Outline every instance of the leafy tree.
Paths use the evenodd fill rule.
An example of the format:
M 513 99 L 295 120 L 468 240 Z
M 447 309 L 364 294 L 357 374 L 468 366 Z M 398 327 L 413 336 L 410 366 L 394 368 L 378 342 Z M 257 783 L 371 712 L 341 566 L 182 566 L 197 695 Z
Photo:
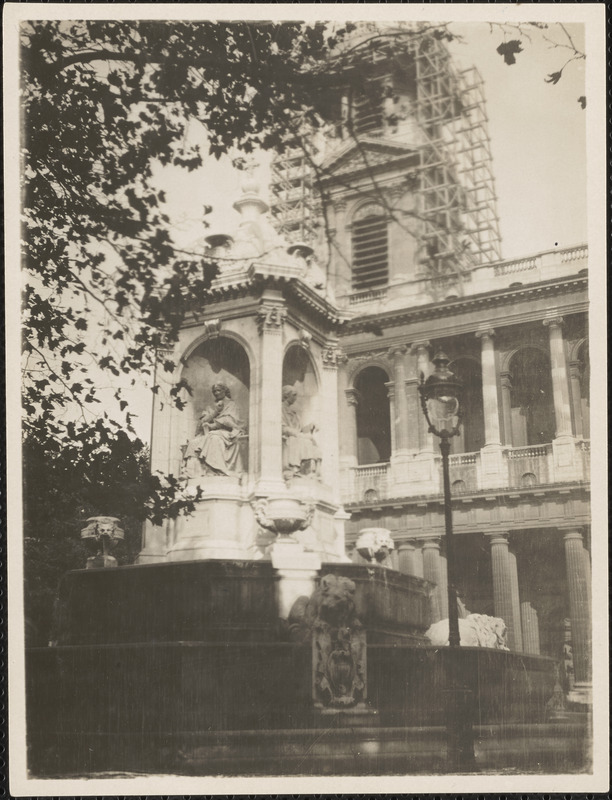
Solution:
M 74 462 L 90 467 L 105 453 L 111 458 L 134 433 L 129 405 L 119 388 L 113 389 L 118 409 L 112 413 L 100 399 L 100 388 L 91 369 L 101 370 L 111 381 L 139 374 L 154 380 L 156 347 L 174 339 L 187 312 L 204 305 L 217 265 L 207 257 L 178 249 L 174 242 L 164 195 L 154 186 L 153 167 L 157 163 L 191 171 L 201 166 L 205 157 L 264 149 L 281 151 L 297 139 L 310 159 L 312 134 L 338 123 L 333 101 L 339 87 L 367 88 L 369 72 L 380 56 L 398 61 L 415 40 L 454 38 L 447 25 L 372 27 L 356 41 L 350 37 L 353 25 L 252 22 L 50 21 L 30 21 L 21 25 L 22 106 L 23 262 L 26 273 L 24 351 L 24 407 L 27 415 L 26 430 L 54 459 L 67 444 Z M 157 484 L 155 497 L 143 511 L 151 516 L 176 512 L 191 502 L 180 498 L 177 480 Z M 510 65 L 521 52 L 527 26 L 501 27 L 505 41 L 497 49 Z M 195 121 L 207 130 L 208 154 L 187 137 L 188 125 Z M 185 385 L 178 384 L 169 399 L 180 406 Z M 166 360 L 160 367 L 170 372 L 174 365 Z

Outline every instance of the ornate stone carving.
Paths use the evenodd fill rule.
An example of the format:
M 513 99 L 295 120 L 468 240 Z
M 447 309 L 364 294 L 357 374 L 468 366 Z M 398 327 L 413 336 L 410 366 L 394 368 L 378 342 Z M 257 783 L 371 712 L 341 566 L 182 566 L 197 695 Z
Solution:
M 365 633 L 356 615 L 354 582 L 344 577 L 329 574 L 322 577 L 319 586 L 310 598 L 303 596 L 296 601 L 289 614 L 289 629 L 294 640 L 311 641 L 313 660 L 313 697 L 316 702 L 326 707 L 337 708 L 349 708 L 366 699 L 366 638 Z
M 558 316 L 547 319 L 544 319 L 542 323 L 545 327 L 549 327 L 553 326 L 555 327 L 559 327 L 563 326 L 564 322 L 564 318 L 561 316 Z
M 298 332 L 299 340 L 299 345 L 304 349 L 309 351 L 312 340 L 312 334 L 304 329 L 300 329 Z
M 314 435 L 318 430 L 317 426 L 313 423 L 304 424 L 293 406 L 297 398 L 297 393 L 292 386 L 284 386 L 282 390 L 282 427 L 283 449 L 283 475 L 286 481 L 297 477 L 312 476 L 319 478 L 322 455 Z
M 81 530 L 81 539 L 89 540 L 96 548 L 96 554 L 87 559 L 86 568 L 113 567 L 117 566 L 117 560 L 110 554 L 110 550 L 115 546 L 118 541 L 124 539 L 124 531 L 117 524 L 120 519 L 108 516 L 96 516 L 88 518 L 86 527 Z
M 359 404 L 360 393 L 356 388 L 345 389 L 345 394 L 347 401 L 348 405 L 357 407 Z
M 204 333 L 208 335 L 209 338 L 215 338 L 219 336 L 221 325 L 221 320 L 217 318 L 204 321 L 203 324 Z
M 199 417 L 194 438 L 187 444 L 183 457 L 183 477 L 189 478 L 205 475 L 213 475 L 230 476 L 240 474 L 242 470 L 240 454 L 240 439 L 246 437 L 246 428 L 237 405 L 232 399 L 229 388 L 223 382 L 212 385 L 214 405 L 205 409 Z
M 347 363 L 348 357 L 344 354 L 340 348 L 335 345 L 330 345 L 325 348 L 322 353 L 322 362 L 324 368 L 335 369 L 341 364 Z
M 482 647 L 505 650 L 509 649 L 506 642 L 507 629 L 504 621 L 500 618 L 479 614 L 470 614 L 459 620 L 460 638 L 462 646 Z M 426 635 L 432 644 L 438 646 L 448 646 L 448 618 L 435 623 L 427 630 Z
M 362 557 L 371 562 L 376 561 L 380 563 L 385 560 L 394 548 L 394 543 L 392 538 L 388 529 L 382 528 L 370 528 L 361 530 L 355 546 L 357 551 Z
M 280 334 L 287 315 L 286 309 L 276 305 L 268 304 L 262 304 L 257 311 L 257 323 L 260 335 L 264 332 Z
M 294 498 L 261 498 L 251 503 L 255 518 L 259 526 L 265 530 L 278 536 L 290 536 L 297 531 L 306 530 L 312 523 L 315 511 L 315 505 L 303 502 Z

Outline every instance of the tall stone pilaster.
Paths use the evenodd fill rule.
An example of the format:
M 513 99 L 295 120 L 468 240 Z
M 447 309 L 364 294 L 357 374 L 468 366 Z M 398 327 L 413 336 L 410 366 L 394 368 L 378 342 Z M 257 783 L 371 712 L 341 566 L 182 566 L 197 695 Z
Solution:
M 513 446 L 512 422 L 511 403 L 512 377 L 510 372 L 506 371 L 500 373 L 500 377 L 502 401 L 502 409 L 504 433 L 504 444 L 507 446 Z
M 523 641 L 523 652 L 535 655 L 540 655 L 539 621 L 537 613 L 528 600 L 521 603 L 521 621 Z
M 427 378 L 430 373 L 430 341 L 423 341 L 421 342 L 413 343 L 411 347 L 411 352 L 416 355 L 416 371 L 419 382 L 422 374 Z M 419 419 L 419 452 L 423 454 L 434 454 L 433 434 L 429 433 L 427 422 L 423 413 L 421 413 Z
M 502 455 L 501 444 L 499 408 L 499 401 L 497 387 L 497 373 L 495 357 L 494 339 L 495 331 L 492 329 L 476 332 L 476 337 L 480 339 L 481 345 L 482 387 L 485 435 L 485 445 L 481 452 L 481 488 L 486 488 L 507 485 L 507 467 Z
M 550 319 L 546 319 L 542 322 L 549 329 L 549 339 L 551 363 L 551 369 L 556 428 L 556 438 L 572 436 L 570 401 L 565 349 L 563 334 L 563 317 L 556 317 Z
M 261 438 L 258 491 L 264 494 L 272 493 L 284 489 L 282 469 L 282 380 L 283 358 L 283 326 L 286 315 L 283 300 L 279 293 L 266 292 L 258 310 L 257 316 L 260 335 L 261 373 L 260 406 L 258 410 L 260 416 Z
M 393 374 L 395 391 L 394 418 L 392 422 L 395 429 L 395 455 L 405 455 L 409 448 L 408 425 L 408 399 L 406 393 L 406 361 L 407 347 L 403 345 L 391 348 L 389 352 L 393 365 Z
M 513 615 L 516 625 L 514 633 L 515 643 L 515 648 L 518 652 L 523 650 L 523 643 L 521 617 L 521 609 L 519 592 L 518 571 L 517 560 L 515 554 L 509 550 L 508 557 L 510 570 L 512 601 Z
M 582 463 L 577 454 L 575 440 L 572 434 L 570 393 L 563 332 L 563 317 L 557 317 L 544 320 L 543 324 L 549 329 L 549 337 L 554 408 L 555 412 L 556 433 L 553 443 L 553 464 L 555 481 L 578 480 L 582 478 Z
M 581 365 L 580 361 L 573 361 L 569 363 L 569 370 L 571 390 L 571 397 L 574 420 L 574 433 L 578 438 L 582 438 L 583 434 L 582 408 L 580 378 L 580 369 Z
M 426 540 L 423 544 L 423 578 L 437 586 L 433 593 L 431 606 L 432 612 L 432 622 L 436 622 L 445 618 L 443 614 L 443 606 L 441 600 L 442 593 L 447 591 L 447 587 L 444 581 L 443 569 L 440 560 L 440 544 L 439 540 Z
M 589 577 L 587 573 L 587 561 L 584 554 L 583 539 L 580 529 L 576 529 L 565 532 L 564 541 L 572 639 L 572 646 L 575 682 L 574 690 L 578 693 L 589 694 L 592 677 L 592 666 L 591 645 L 592 641 L 589 590 Z
M 508 538 L 504 535 L 493 535 L 490 540 L 493 584 L 493 593 L 495 616 L 502 618 L 506 625 L 508 646 L 510 650 L 518 650 L 516 633 L 520 626 L 520 617 L 515 619 L 515 605 L 513 601 L 513 579 L 509 553 Z

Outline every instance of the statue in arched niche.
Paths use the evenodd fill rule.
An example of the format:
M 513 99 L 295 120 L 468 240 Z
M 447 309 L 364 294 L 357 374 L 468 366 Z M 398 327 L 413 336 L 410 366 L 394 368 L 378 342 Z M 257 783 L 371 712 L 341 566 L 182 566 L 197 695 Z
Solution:
M 321 452 L 313 434 L 319 429 L 314 423 L 303 425 L 299 415 L 293 406 L 297 398 L 297 391 L 291 386 L 285 385 L 282 392 L 283 477 L 287 479 L 298 476 L 320 476 Z
M 231 476 L 236 474 L 239 458 L 239 438 L 246 433 L 246 427 L 241 417 L 237 404 L 232 400 L 229 388 L 224 383 L 217 383 L 212 386 L 214 405 L 205 409 L 200 416 L 194 437 L 188 444 L 184 454 L 184 469 L 186 477 L 194 477 L 207 474 Z

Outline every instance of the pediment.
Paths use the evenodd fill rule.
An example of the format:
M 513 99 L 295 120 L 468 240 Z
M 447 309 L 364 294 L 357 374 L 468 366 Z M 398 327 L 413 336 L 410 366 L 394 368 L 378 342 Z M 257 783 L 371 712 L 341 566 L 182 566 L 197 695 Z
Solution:
M 395 161 L 402 160 L 411 156 L 417 157 L 417 152 L 414 147 L 410 147 L 394 141 L 377 138 L 369 138 L 363 137 L 357 143 L 353 140 L 347 142 L 327 158 L 322 164 L 323 171 L 331 177 L 351 173 L 355 173 L 377 167 L 390 165 Z

